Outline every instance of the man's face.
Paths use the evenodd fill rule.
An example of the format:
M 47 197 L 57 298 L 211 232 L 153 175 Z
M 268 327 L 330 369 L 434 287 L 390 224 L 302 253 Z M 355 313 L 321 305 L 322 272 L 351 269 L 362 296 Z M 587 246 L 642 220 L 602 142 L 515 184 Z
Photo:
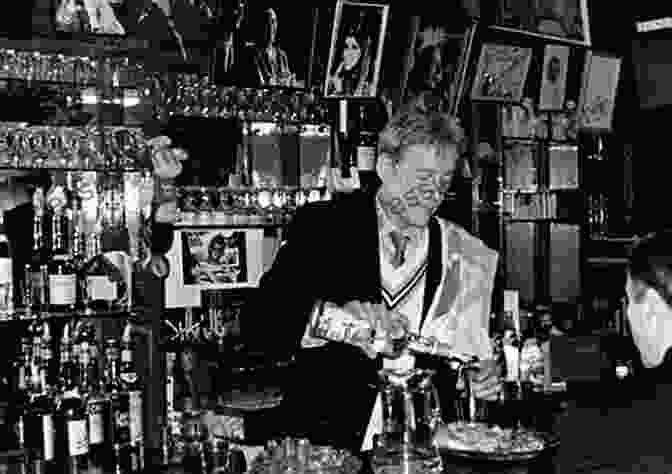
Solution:
M 390 155 L 382 154 L 378 164 L 378 172 L 382 182 L 381 189 L 381 199 L 388 208 L 390 213 L 398 218 L 403 224 L 419 227 L 423 227 L 427 225 L 430 219 L 441 203 L 451 183 L 456 168 L 458 157 L 457 145 L 453 145 L 440 147 L 435 145 L 411 145 L 403 149 L 400 153 L 400 160 L 395 164 L 393 159 Z

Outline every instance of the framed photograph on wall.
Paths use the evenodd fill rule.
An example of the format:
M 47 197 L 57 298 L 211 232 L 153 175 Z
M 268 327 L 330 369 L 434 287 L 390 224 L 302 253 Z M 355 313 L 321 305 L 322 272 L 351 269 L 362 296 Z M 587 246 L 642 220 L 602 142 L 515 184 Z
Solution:
M 579 102 L 579 116 L 578 125 L 581 130 L 596 131 L 610 131 L 612 127 L 613 115 L 622 61 L 619 57 L 587 51 L 583 75 L 583 82 Z
M 327 67 L 323 88 L 324 97 L 375 97 L 377 93 L 383 49 L 389 11 L 389 5 L 338 0 L 334 15 Z
M 251 228 L 187 227 L 176 229 L 172 246 L 166 255 L 170 271 L 165 283 L 166 308 L 200 306 L 201 290 L 209 290 L 257 287 L 263 271 L 264 260 L 263 229 Z
M 287 2 L 272 0 L 241 1 L 236 0 L 217 0 L 223 4 L 220 10 L 220 15 L 216 46 L 214 50 L 213 74 L 217 83 L 238 85 L 244 87 L 262 87 L 277 86 L 302 89 L 307 87 L 313 56 L 313 40 L 316 17 L 316 7 L 299 7 Z M 301 25 L 298 29 L 294 25 Z
M 522 31 L 538 37 L 553 39 L 559 39 L 574 44 L 590 46 L 591 42 L 589 23 L 588 0 L 499 0 L 498 24 L 492 28 L 508 31 Z
M 522 95 L 529 69 L 532 55 L 532 49 L 518 46 L 490 43 L 486 43 L 482 45 L 471 93 L 472 100 L 483 101 L 518 102 L 522 101 Z
M 540 92 L 538 109 L 544 111 L 563 110 L 564 106 L 566 91 L 566 84 L 569 56 L 569 47 L 564 45 L 554 44 L 545 45 Z
M 443 21 L 425 16 L 417 16 L 411 19 L 411 44 L 406 50 L 402 79 L 402 99 L 406 101 L 425 92 L 431 92 L 440 99 L 445 110 L 453 115 L 457 113 L 464 90 L 467 68 L 471 55 L 476 29 L 476 21 L 461 32 L 454 32 L 445 25 Z

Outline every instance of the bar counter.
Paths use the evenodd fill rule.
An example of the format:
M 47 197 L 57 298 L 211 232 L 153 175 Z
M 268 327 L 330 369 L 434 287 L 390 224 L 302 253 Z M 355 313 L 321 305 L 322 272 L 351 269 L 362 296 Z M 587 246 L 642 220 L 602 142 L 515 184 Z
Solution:
M 672 453 L 667 444 L 668 437 L 655 430 L 662 423 L 669 428 L 672 417 L 669 410 L 660 411 L 656 408 L 655 399 L 672 394 L 672 385 L 655 386 L 636 376 L 627 381 L 616 382 L 612 381 L 569 384 L 567 392 L 550 395 L 543 400 L 537 399 L 538 406 L 530 407 L 530 412 L 545 413 L 534 422 L 541 429 L 552 430 L 561 436 L 559 447 L 528 462 L 489 462 L 457 458 L 444 454 L 444 473 L 475 474 L 513 473 L 544 474 L 598 473 L 607 474 L 649 472 L 662 474 L 672 471 Z M 264 433 L 277 440 L 282 433 L 268 428 L 280 422 L 277 414 L 273 415 L 272 410 L 256 419 L 251 418 L 246 431 L 250 433 L 249 445 L 263 446 Z M 149 455 L 146 473 L 192 474 L 201 472 L 199 468 L 190 469 L 183 466 L 162 466 L 158 464 L 159 454 Z M 20 461 L 20 456 L 10 457 L 0 457 L 0 473 L 39 474 L 34 470 L 25 468 Z M 364 462 L 363 474 L 370 474 L 370 469 L 366 453 L 360 455 Z M 650 407 L 644 410 L 638 409 L 644 403 Z M 316 439 L 313 444 L 321 444 Z M 101 470 L 91 471 L 100 474 Z

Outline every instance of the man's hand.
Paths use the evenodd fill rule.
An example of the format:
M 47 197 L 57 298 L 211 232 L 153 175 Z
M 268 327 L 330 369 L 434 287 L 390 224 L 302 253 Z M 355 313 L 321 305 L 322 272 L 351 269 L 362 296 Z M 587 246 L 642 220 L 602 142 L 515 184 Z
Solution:
M 384 334 L 386 339 L 394 339 L 403 337 L 408 331 L 408 319 L 403 314 L 389 310 L 382 304 L 378 304 L 366 302 L 353 301 L 344 305 L 343 309 L 350 314 L 353 318 L 365 320 L 375 333 Z M 358 347 L 362 348 L 367 355 L 372 358 L 376 357 L 378 353 L 366 337 Z M 371 332 L 366 335 L 371 337 Z
M 478 399 L 493 401 L 497 400 L 502 389 L 500 376 L 501 372 L 501 367 L 494 359 L 482 360 L 480 370 L 470 375 L 471 379 L 471 386 L 474 396 Z

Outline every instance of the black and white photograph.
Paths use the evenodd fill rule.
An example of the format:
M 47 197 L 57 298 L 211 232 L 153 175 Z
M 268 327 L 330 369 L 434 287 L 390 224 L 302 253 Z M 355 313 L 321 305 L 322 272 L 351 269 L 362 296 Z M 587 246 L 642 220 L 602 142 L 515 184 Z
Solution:
M 208 44 L 212 41 L 209 34 L 215 30 L 223 9 L 222 0 L 53 0 L 54 22 L 54 29 L 58 32 L 71 34 L 124 36 L 148 41 L 150 48 L 162 53 L 173 52 L 179 55 L 184 62 L 192 62 L 209 50 Z
M 545 47 L 544 61 L 543 64 L 539 103 L 539 109 L 548 111 L 557 110 L 563 110 L 564 106 L 566 91 L 566 81 L 568 68 L 569 54 L 569 47 L 562 45 L 550 44 Z
M 413 40 L 405 61 L 406 76 L 405 95 L 406 100 L 426 92 L 432 92 L 435 97 L 440 98 L 446 111 L 455 110 L 459 105 L 459 98 L 462 93 L 464 85 L 464 68 L 468 62 L 475 26 L 471 25 L 461 32 L 457 32 L 446 26 L 442 20 L 432 17 L 416 17 L 412 34 Z
M 328 97 L 376 97 L 385 36 L 389 10 L 389 5 L 369 3 L 361 3 L 339 0 L 335 11 L 323 94 Z
M 519 46 L 490 43 L 486 43 L 482 46 L 472 87 L 471 100 L 510 102 L 521 102 L 523 91 L 529 70 L 533 49 Z
M 316 7 L 298 6 L 275 0 L 223 0 L 224 6 L 221 10 L 216 43 L 213 75 L 219 84 L 232 84 L 249 87 L 270 87 L 274 86 L 303 89 L 307 84 L 313 53 L 313 37 Z
M 219 230 L 191 230 L 183 231 L 181 235 L 183 252 L 183 280 L 186 285 L 196 285 L 209 287 L 214 285 L 244 283 L 248 281 L 246 258 L 245 231 Z
M 165 283 L 166 308 L 176 308 L 195 307 L 201 305 L 202 291 L 207 290 L 215 290 L 257 287 L 263 271 L 265 259 L 269 259 L 264 246 L 263 228 L 231 228 L 216 226 L 183 226 L 174 230 L 172 246 L 166 254 L 169 270 Z
M 588 0 L 499 0 L 499 26 L 510 29 L 526 31 L 535 35 L 554 39 L 559 38 L 572 43 L 590 46 L 591 42 L 589 23 Z

